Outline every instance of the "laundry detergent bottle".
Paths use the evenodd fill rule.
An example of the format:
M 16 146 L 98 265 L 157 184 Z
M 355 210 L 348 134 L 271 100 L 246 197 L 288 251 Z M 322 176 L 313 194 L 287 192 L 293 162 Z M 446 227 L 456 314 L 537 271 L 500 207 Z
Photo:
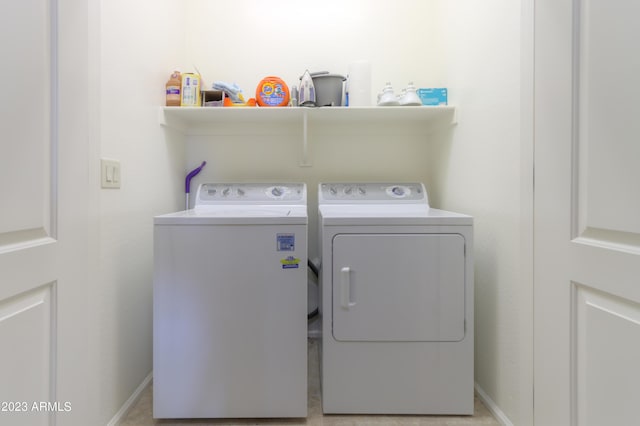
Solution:
M 169 79 L 166 84 L 166 106 L 181 106 L 181 75 L 179 71 L 174 71 L 171 75 Z

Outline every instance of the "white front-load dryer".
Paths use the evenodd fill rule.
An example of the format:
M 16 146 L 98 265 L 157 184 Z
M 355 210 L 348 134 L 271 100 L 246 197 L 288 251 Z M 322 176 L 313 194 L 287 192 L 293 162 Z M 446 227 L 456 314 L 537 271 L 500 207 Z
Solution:
M 154 217 L 153 416 L 159 418 L 307 417 L 307 227 L 306 186 L 302 184 L 232 184 L 208 183 L 198 187 L 195 209 Z
M 382 183 L 334 183 L 319 185 L 319 230 L 322 260 L 321 281 L 322 344 L 321 355 L 322 406 L 325 413 L 416 414 L 473 414 L 474 399 L 473 266 L 472 254 L 473 222 L 470 216 L 429 208 L 426 190 L 421 183 L 390 184 Z

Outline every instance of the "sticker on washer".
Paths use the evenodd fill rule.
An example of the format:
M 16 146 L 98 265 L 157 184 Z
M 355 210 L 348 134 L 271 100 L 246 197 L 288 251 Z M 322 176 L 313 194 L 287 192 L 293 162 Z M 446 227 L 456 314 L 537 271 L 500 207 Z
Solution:
M 295 251 L 295 234 L 291 233 L 280 233 L 276 235 L 277 239 L 277 251 Z
M 295 258 L 294 256 L 289 256 L 284 259 L 281 259 L 282 269 L 295 269 L 299 268 L 300 260 L 299 258 Z

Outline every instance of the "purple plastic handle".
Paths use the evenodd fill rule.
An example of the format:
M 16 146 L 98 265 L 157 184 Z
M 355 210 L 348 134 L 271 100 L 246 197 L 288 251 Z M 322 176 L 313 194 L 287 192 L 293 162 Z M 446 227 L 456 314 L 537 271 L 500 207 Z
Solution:
M 189 194 L 190 192 L 190 185 L 191 179 L 197 175 L 202 169 L 206 164 L 206 161 L 203 161 L 201 165 L 195 169 L 190 172 L 189 173 L 186 177 L 185 182 L 185 193 Z

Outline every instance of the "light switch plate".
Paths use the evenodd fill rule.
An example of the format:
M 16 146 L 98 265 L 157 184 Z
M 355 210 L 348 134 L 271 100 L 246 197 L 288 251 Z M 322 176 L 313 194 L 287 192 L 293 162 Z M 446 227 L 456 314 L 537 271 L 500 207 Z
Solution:
M 101 161 L 101 187 L 104 188 L 119 189 L 121 180 L 121 171 L 120 162 L 117 160 L 102 158 Z

